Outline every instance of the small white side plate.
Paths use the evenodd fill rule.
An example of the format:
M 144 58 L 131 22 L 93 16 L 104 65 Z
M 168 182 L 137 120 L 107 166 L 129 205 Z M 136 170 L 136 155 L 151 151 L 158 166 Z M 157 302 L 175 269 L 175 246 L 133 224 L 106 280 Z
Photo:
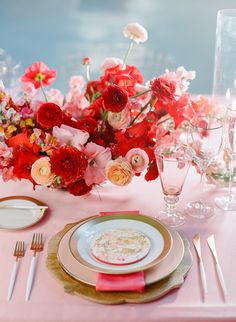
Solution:
M 5 229 L 14 230 L 23 229 L 31 226 L 41 220 L 45 213 L 45 209 L 30 209 L 4 208 L 0 209 L 0 229 Z M 46 205 L 36 199 L 30 197 L 20 196 L 14 196 L 12 197 L 0 198 L 0 205 L 33 206 L 44 206 Z

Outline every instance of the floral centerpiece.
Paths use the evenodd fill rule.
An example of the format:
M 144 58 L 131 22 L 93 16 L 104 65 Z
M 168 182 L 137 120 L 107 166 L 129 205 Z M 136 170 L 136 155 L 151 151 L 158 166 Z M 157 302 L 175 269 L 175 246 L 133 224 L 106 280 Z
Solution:
M 123 32 L 125 37 L 130 38 L 130 45 L 124 59 L 114 58 L 106 58 L 101 67 L 101 77 L 96 80 L 91 80 L 90 70 L 91 60 L 88 56 L 84 58 L 83 62 L 86 73 L 86 80 L 80 75 L 72 76 L 69 83 L 69 92 L 64 96 L 58 89 L 45 90 L 45 87 L 51 85 L 56 77 L 56 70 L 50 69 L 42 62 L 37 62 L 28 67 L 21 79 L 21 91 L 13 98 L 1 84 L 0 89 L 0 172 L 4 181 L 26 179 L 31 181 L 33 186 L 42 185 L 53 188 L 62 188 L 77 196 L 89 193 L 95 185 L 101 185 L 104 181 L 109 180 L 116 185 L 123 186 L 129 184 L 135 175 L 139 176 L 141 172 L 145 171 L 145 179 L 149 181 L 158 178 L 158 172 L 154 155 L 154 150 L 162 141 L 167 139 L 171 130 L 177 129 L 176 134 L 183 121 L 191 119 L 199 106 L 198 102 L 193 102 L 188 92 L 189 80 L 194 79 L 195 73 L 186 71 L 183 67 L 179 67 L 175 72 L 168 71 L 144 83 L 143 77 L 139 69 L 127 63 L 128 57 L 134 43 L 140 44 L 148 39 L 147 30 L 137 23 L 127 24 Z

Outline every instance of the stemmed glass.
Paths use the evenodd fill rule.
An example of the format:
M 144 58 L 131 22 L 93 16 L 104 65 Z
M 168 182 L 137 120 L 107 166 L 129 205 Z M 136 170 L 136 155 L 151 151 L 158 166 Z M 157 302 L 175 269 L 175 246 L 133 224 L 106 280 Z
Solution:
M 222 148 L 223 142 L 223 120 L 218 118 L 215 116 L 198 115 L 191 120 L 189 128 L 188 139 L 188 144 L 191 149 L 192 159 L 196 164 L 200 172 L 201 176 L 201 199 L 204 193 L 203 189 L 204 179 L 204 175 L 209 167 L 219 154 Z M 204 202 L 200 199 L 201 200 L 194 201 L 187 204 L 186 213 L 190 216 L 201 219 L 207 218 L 214 215 L 214 207 L 208 202 Z
M 227 107 L 227 120 L 225 128 L 226 133 L 226 145 L 228 148 L 231 155 L 230 158 L 230 170 L 229 185 L 228 194 L 225 196 L 220 196 L 215 199 L 215 202 L 218 207 L 224 210 L 233 211 L 231 210 L 236 210 L 236 196 L 233 194 L 232 189 L 234 173 L 234 167 L 236 155 L 236 106 L 233 104 Z
M 161 182 L 162 190 L 164 194 L 165 206 L 165 210 L 160 212 L 158 218 L 164 221 L 168 226 L 173 227 L 177 227 L 185 223 L 185 218 L 183 214 L 176 210 L 176 206 L 179 199 L 182 189 L 184 183 L 188 172 L 191 161 L 186 152 L 186 147 L 172 143 L 168 144 L 164 144 L 156 148 L 155 153 L 158 168 Z

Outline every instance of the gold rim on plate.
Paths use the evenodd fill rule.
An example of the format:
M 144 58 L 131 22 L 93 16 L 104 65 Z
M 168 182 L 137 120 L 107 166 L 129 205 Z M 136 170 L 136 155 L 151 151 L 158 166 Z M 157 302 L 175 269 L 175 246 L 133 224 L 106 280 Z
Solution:
M 98 216 L 90 218 L 87 220 L 82 222 L 72 233 L 69 240 L 69 249 L 73 257 L 82 265 L 94 271 L 109 274 L 124 274 L 136 272 L 141 270 L 145 270 L 151 267 L 160 263 L 169 253 L 171 249 L 172 245 L 172 237 L 170 233 L 166 227 L 160 222 L 152 217 L 140 214 L 136 215 L 132 214 L 121 214 L 117 213 L 117 214 L 108 215 L 104 216 Z M 87 225 L 86 229 L 90 229 L 96 224 L 112 220 L 118 220 L 120 219 L 125 219 L 138 221 L 149 225 L 160 233 L 163 239 L 164 246 L 161 252 L 155 259 L 148 263 L 144 264 L 139 267 L 132 268 L 128 268 L 123 270 L 117 270 L 114 266 L 114 268 L 107 268 L 105 263 L 103 268 L 102 268 L 92 264 L 87 261 L 81 256 L 77 247 L 77 242 L 74 237 L 77 230 L 86 224 Z M 141 260 L 139 263 L 143 262 Z
M 89 269 L 77 262 L 69 250 L 69 239 L 72 233 L 84 220 L 73 224 L 69 224 L 65 226 L 58 241 L 56 256 L 57 260 L 61 267 L 65 272 L 76 280 L 92 286 L 96 286 L 97 277 L 97 273 Z M 165 278 L 175 271 L 180 264 L 183 258 L 185 249 L 184 245 L 183 240 L 176 230 L 170 230 L 173 240 L 173 246 L 170 251 L 170 252 L 162 262 L 158 265 L 145 270 L 145 284 L 148 285 L 155 283 Z M 65 249 L 65 244 L 67 246 Z
M 14 200 L 18 199 L 19 200 L 23 200 L 30 201 L 39 206 L 46 206 L 46 204 L 32 197 L 26 196 L 8 196 L 10 197 L 6 197 L 0 198 L 0 203 L 4 201 L 10 200 Z M 39 209 L 40 211 L 40 215 L 38 219 L 37 217 L 37 220 L 29 224 L 24 226 L 20 226 L 12 228 L 8 227 L 5 227 L 0 224 L 0 230 L 19 230 L 28 228 L 34 225 L 40 221 L 45 215 L 47 209 L 43 208 L 45 209 Z

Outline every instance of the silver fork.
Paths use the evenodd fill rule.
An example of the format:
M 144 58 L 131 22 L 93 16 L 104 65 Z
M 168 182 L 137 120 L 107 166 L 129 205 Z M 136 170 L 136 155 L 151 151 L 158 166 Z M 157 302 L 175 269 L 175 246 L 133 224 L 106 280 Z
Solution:
M 28 301 L 30 296 L 31 291 L 34 277 L 35 267 L 36 256 L 37 252 L 41 252 L 43 249 L 43 238 L 42 233 L 37 233 L 33 235 L 31 246 L 31 250 L 33 250 L 33 256 L 31 262 L 30 268 L 28 276 L 26 292 L 26 296 L 25 300 Z
M 13 255 L 14 256 L 16 257 L 12 270 L 10 280 L 8 291 L 7 300 L 10 301 L 13 291 L 17 274 L 19 263 L 19 259 L 23 257 L 24 257 L 25 251 L 25 246 L 23 241 L 17 241 L 15 247 Z

